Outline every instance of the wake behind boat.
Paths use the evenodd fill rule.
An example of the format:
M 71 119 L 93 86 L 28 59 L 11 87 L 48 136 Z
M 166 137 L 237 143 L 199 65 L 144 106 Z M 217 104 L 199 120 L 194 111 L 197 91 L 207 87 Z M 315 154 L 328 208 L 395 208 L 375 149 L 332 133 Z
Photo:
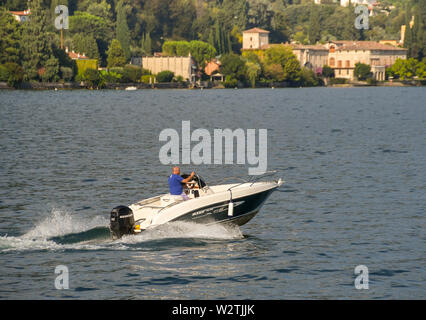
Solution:
M 226 223 L 240 226 L 250 221 L 259 211 L 264 203 L 274 190 L 283 184 L 283 179 L 268 181 L 258 181 L 254 180 L 237 183 L 213 185 L 209 186 L 199 175 L 195 175 L 192 180 L 186 184 L 184 191 L 190 200 L 184 200 L 182 196 L 165 194 L 142 200 L 129 206 L 119 206 L 113 209 L 110 216 L 110 229 L 113 239 L 119 239 L 124 235 L 137 234 L 147 229 L 153 228 L 174 221 L 184 221 L 205 224 Z M 182 175 L 183 179 L 189 175 Z

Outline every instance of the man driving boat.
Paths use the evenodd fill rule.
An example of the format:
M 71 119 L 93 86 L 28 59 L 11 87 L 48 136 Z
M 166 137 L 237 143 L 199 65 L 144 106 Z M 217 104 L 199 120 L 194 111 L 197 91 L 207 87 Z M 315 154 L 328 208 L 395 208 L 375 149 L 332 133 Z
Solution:
M 186 178 L 185 179 L 180 176 L 180 168 L 176 166 L 172 168 L 172 174 L 168 179 L 169 186 L 169 190 L 171 195 L 178 195 L 182 196 L 184 200 L 189 200 L 189 198 L 183 191 L 183 185 L 191 181 L 195 174 L 194 172 L 191 172 L 190 176 Z

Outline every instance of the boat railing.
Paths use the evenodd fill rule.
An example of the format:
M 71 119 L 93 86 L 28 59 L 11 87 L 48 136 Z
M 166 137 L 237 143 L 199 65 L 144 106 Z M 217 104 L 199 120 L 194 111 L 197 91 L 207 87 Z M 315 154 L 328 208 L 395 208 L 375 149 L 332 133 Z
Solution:
M 277 173 L 276 169 L 272 171 L 268 171 L 261 175 L 256 176 L 252 176 L 248 179 L 244 179 L 240 177 L 241 180 L 243 180 L 243 182 L 236 184 L 230 187 L 227 191 L 229 191 L 237 187 L 246 183 L 250 183 L 250 187 L 260 179 L 262 178 L 262 179 L 266 177 L 271 176 Z M 237 177 L 233 178 L 236 179 L 236 178 Z M 231 176 L 230 178 L 232 178 Z
M 173 202 L 167 205 L 168 206 L 161 207 L 161 208 L 158 212 L 157 214 L 161 213 L 164 210 L 173 206 L 177 204 L 182 203 L 182 201 L 177 201 Z
M 275 175 L 278 171 L 276 170 L 266 171 L 263 175 L 256 176 L 252 176 L 251 178 L 252 180 L 248 182 L 252 182 L 250 186 L 250 187 L 261 178 L 263 179 L 263 178 Z
M 164 207 L 159 206 L 155 206 L 143 205 L 142 208 L 159 209 Z
M 162 196 L 156 196 L 154 197 L 140 201 L 136 203 L 136 204 L 140 206 L 151 203 L 158 201 L 161 197 Z
M 227 177 L 219 181 L 217 184 L 223 184 L 223 182 L 230 180 L 239 180 L 242 182 L 237 185 L 240 185 L 246 183 L 253 183 L 262 178 L 267 177 L 265 176 L 270 176 L 278 172 L 277 170 L 272 170 L 274 171 L 268 171 L 261 175 L 255 176 L 251 176 L 249 179 L 241 177 L 242 176 L 235 176 Z

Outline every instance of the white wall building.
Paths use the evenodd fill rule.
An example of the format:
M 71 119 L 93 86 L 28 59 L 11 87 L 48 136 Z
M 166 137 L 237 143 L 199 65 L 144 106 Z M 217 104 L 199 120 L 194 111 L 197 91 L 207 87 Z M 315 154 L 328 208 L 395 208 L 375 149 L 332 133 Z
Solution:
M 190 55 L 186 57 L 166 56 L 146 56 L 142 57 L 142 68 L 146 69 L 152 72 L 152 74 L 157 74 L 162 71 L 171 71 L 177 76 L 182 76 L 183 79 L 193 82 L 195 81 L 195 63 Z
M 376 3 L 378 1 L 376 0 L 340 0 L 341 7 L 342 6 L 346 7 L 350 4 L 357 5 L 371 5 Z
M 269 45 L 269 31 L 258 28 L 252 28 L 254 29 L 250 29 L 243 32 L 243 50 L 251 49 L 255 50 L 260 49 L 265 46 Z

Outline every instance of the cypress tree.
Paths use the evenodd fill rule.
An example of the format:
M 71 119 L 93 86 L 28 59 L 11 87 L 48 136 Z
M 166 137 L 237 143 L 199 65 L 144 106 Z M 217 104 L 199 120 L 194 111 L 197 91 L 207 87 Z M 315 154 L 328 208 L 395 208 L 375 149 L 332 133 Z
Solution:
M 228 53 L 232 53 L 233 52 L 232 49 L 232 44 L 231 40 L 230 33 L 227 33 L 227 51 Z
M 221 37 L 221 30 L 218 20 L 216 20 L 215 25 L 215 47 L 218 53 L 220 54 L 224 53 L 223 52 Z
M 145 49 L 145 34 L 142 34 L 141 40 L 140 44 L 141 42 L 141 47 L 143 55 L 144 54 L 146 54 Z
M 411 56 L 412 52 L 412 39 L 413 41 L 412 33 L 412 29 L 410 28 L 411 14 L 411 9 L 407 3 L 406 10 L 405 27 L 406 25 L 404 40 L 404 47 L 408 49 L 408 56 L 412 57 Z
M 210 29 L 209 33 L 208 42 L 211 46 L 215 47 L 215 41 L 214 36 L 213 29 Z
M 15 20 L 15 18 L 2 8 L 0 8 L 0 64 L 3 64 L 7 62 L 20 63 L 20 52 L 21 24 Z
M 143 50 L 146 55 L 151 55 L 152 51 L 152 41 L 150 35 L 150 33 L 146 33 L 144 36 L 144 43 Z
M 315 5 L 311 7 L 310 14 L 309 27 L 308 36 L 310 44 L 314 44 L 321 39 L 321 35 L 320 16 L 316 5 Z
M 22 52 L 22 65 L 24 69 L 24 77 L 26 80 L 37 79 L 39 70 L 46 65 L 46 63 L 53 54 L 51 39 L 51 34 L 47 32 L 48 26 L 48 19 L 47 10 L 42 5 L 42 0 L 34 0 L 29 3 L 31 11 L 31 18 L 27 22 L 23 24 L 22 45 L 21 44 Z
M 107 60 L 108 64 L 108 68 L 117 67 L 122 67 L 126 64 L 126 60 L 124 51 L 121 46 L 120 42 L 116 39 L 113 39 L 108 50 L 108 56 Z
M 117 8 L 117 39 L 120 43 L 123 50 L 125 54 L 126 60 L 129 60 L 130 58 L 131 53 L 130 48 L 130 33 L 129 28 L 127 22 L 127 18 L 125 8 L 122 0 L 118 3 Z
M 419 25 L 418 33 L 417 34 L 416 41 L 418 44 L 418 60 L 422 60 L 425 56 L 426 58 L 426 37 L 425 26 L 426 28 L 424 21 L 423 21 L 419 19 Z M 419 18 L 421 17 L 420 13 L 419 15 Z

